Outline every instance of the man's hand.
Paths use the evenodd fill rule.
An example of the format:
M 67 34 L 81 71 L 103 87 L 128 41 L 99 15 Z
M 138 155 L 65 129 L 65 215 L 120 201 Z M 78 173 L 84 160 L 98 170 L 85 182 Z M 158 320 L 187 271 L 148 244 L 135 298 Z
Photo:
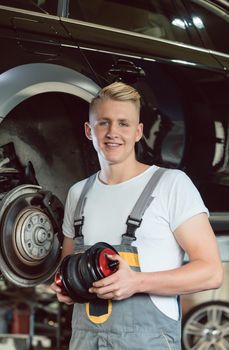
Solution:
M 63 294 L 61 289 L 54 281 L 51 286 L 50 286 L 52 290 L 56 293 L 58 301 L 62 303 L 64 303 L 68 305 L 70 305 L 74 304 L 73 300 L 69 297 Z
M 61 289 L 54 281 L 50 287 L 55 293 L 56 293 L 58 301 L 64 303 L 68 305 L 72 305 L 74 303 L 72 299 L 69 297 L 63 294 Z M 62 259 L 63 260 L 65 256 L 73 254 L 74 248 L 74 243 L 73 239 L 65 236 L 64 239 L 63 244 L 61 257 Z
M 97 294 L 97 298 L 105 299 L 120 300 L 125 299 L 131 296 L 137 292 L 138 281 L 138 277 L 139 273 L 132 270 L 126 261 L 118 255 L 108 255 L 107 257 L 111 260 L 116 260 L 119 262 L 119 266 L 118 271 L 107 277 L 98 281 L 94 282 L 92 287 L 89 290 L 89 292 Z

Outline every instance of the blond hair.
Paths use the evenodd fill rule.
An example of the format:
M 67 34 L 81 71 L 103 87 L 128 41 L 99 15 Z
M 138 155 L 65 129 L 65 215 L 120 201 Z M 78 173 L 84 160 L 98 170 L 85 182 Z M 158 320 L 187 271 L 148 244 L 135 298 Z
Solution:
M 117 101 L 127 101 L 132 102 L 135 106 L 139 114 L 140 114 L 140 99 L 141 97 L 137 90 L 131 86 L 121 82 L 115 82 L 111 84 L 102 88 L 99 92 L 92 100 L 90 104 L 89 113 L 89 115 L 93 114 L 98 103 L 103 101 L 107 99 L 111 99 Z

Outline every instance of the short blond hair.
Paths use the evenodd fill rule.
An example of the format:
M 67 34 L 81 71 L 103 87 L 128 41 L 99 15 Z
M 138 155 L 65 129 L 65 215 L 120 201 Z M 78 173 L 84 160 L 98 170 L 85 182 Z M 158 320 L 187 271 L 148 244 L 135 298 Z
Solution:
M 122 82 L 115 82 L 111 84 L 102 88 L 99 92 L 92 100 L 90 104 L 89 112 L 89 116 L 93 113 L 95 109 L 99 102 L 101 102 L 107 99 L 111 99 L 117 101 L 127 101 L 132 102 L 135 106 L 139 114 L 140 114 L 140 108 L 141 106 L 140 101 L 141 97 L 137 90 L 133 87 Z

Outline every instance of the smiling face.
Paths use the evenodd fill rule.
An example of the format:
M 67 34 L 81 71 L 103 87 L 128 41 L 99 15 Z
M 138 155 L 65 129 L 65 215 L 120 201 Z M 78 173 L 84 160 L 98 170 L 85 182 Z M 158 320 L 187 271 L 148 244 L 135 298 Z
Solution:
M 100 101 L 96 106 L 90 116 L 90 122 L 85 124 L 85 132 L 88 139 L 92 140 L 95 149 L 97 153 L 101 165 L 105 163 L 112 164 L 131 164 L 132 161 L 135 161 L 135 144 L 142 137 L 143 125 L 139 121 L 139 114 L 135 105 L 130 101 L 117 101 L 108 98 Z

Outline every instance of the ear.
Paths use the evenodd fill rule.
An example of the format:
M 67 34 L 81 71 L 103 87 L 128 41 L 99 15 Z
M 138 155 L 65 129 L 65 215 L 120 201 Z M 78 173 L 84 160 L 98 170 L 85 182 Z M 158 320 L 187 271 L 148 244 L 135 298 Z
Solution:
M 142 138 L 143 134 L 143 124 L 141 123 L 139 123 L 137 127 L 136 134 L 136 139 L 135 141 L 137 142 Z
M 85 130 L 85 134 L 88 139 L 91 140 L 92 140 L 91 131 L 91 127 L 89 123 L 90 122 L 85 122 L 84 126 Z

